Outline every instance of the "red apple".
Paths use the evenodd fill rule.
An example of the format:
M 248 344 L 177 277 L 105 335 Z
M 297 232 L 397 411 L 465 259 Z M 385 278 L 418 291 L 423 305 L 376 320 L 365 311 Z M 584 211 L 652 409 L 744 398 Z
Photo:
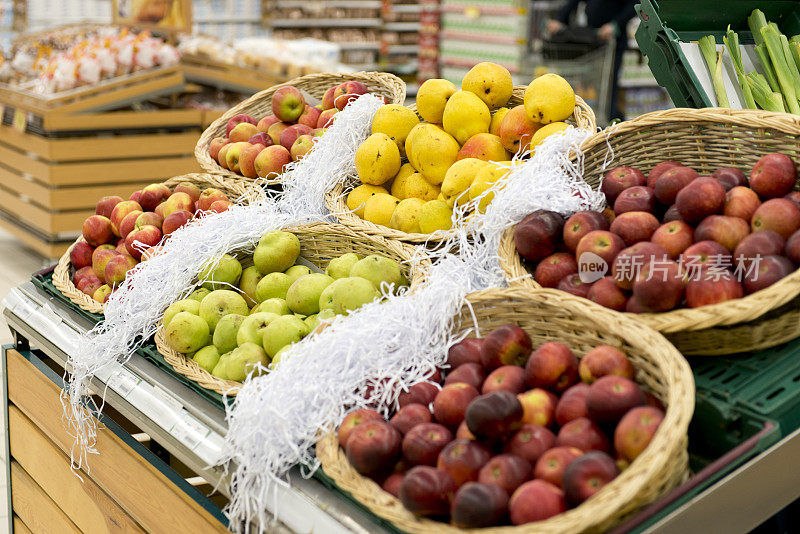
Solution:
M 661 174 L 652 186 L 656 198 L 663 204 L 668 206 L 676 202 L 677 194 L 691 183 L 698 178 L 698 173 L 689 167 L 681 166 L 674 166 Z
M 448 429 L 441 425 L 433 423 L 422 423 L 412 428 L 402 439 L 402 454 L 405 461 L 412 465 L 435 465 L 440 453 L 445 446 L 453 440 L 453 435 Z
M 616 256 L 621 250 L 625 248 L 625 243 L 619 236 L 609 231 L 603 231 L 599 230 L 590 232 L 581 239 L 576 248 L 576 256 L 581 264 L 581 256 L 586 253 L 592 253 L 598 256 L 610 266 Z
M 652 242 L 664 248 L 671 259 L 677 259 L 683 251 L 691 245 L 694 241 L 694 231 L 691 226 L 681 220 L 677 220 L 665 223 L 658 227 L 651 237 Z
M 338 111 L 338 110 L 334 108 L 332 109 L 327 109 L 323 111 L 318 118 L 316 126 L 317 129 L 330 127 L 333 123 L 333 121 Z
M 455 383 L 466 383 L 472 386 L 477 390 L 480 390 L 485 378 L 485 374 L 483 366 L 477 363 L 465 363 L 449 373 L 446 378 L 444 384 L 449 385 Z
M 588 300 L 616 311 L 624 311 L 628 297 L 624 291 L 620 289 L 612 276 L 607 276 L 592 284 L 587 295 Z
M 347 81 L 336 87 L 333 94 L 333 99 L 336 108 L 340 111 L 344 109 L 349 103 L 357 99 L 361 95 L 367 93 L 367 87 L 363 83 L 356 81 Z
M 70 262 L 73 268 L 77 270 L 92 265 L 92 254 L 94 251 L 94 247 L 85 241 L 80 241 L 72 247 L 70 254 Z M 110 233 L 110 222 L 107 218 L 103 224 Z
M 524 375 L 526 384 L 531 388 L 543 388 L 559 393 L 564 391 L 578 381 L 578 360 L 570 349 L 564 344 L 557 342 L 546 342 L 532 352 L 525 367 Z
M 303 125 L 307 126 L 312 129 L 316 128 L 320 116 L 322 112 L 320 109 L 313 107 L 307 105 L 303 112 L 297 120 L 297 124 Z
M 210 205 L 208 212 L 211 213 L 221 213 L 228 210 L 232 204 L 228 201 L 220 200 L 215 202 Z
M 624 353 L 614 347 L 607 345 L 600 345 L 588 351 L 580 361 L 579 372 L 582 381 L 587 384 L 591 384 L 599 378 L 606 376 L 618 376 L 633 380 L 635 374 L 635 370 L 633 365 Z
M 540 261 L 535 270 L 533 278 L 540 286 L 551 288 L 557 287 L 558 283 L 565 277 L 578 272 L 578 266 L 575 257 L 569 253 L 559 252 L 551 255 Z
M 537 210 L 522 219 L 515 229 L 514 238 L 516 249 L 522 257 L 531 262 L 537 262 L 553 253 L 560 241 L 563 232 L 564 220 L 562 216 L 556 212 L 545 210 Z
M 484 338 L 481 353 L 481 361 L 484 367 L 490 371 L 504 365 L 524 365 L 530 354 L 532 347 L 530 336 L 519 326 L 509 324 L 496 327 Z
M 121 254 L 110 259 L 106 265 L 104 272 L 104 278 L 107 284 L 108 284 L 115 288 L 123 283 L 129 270 L 133 269 L 138 263 L 134 258 L 126 254 Z
M 284 130 L 280 135 L 279 144 L 288 150 L 291 151 L 293 145 L 298 138 L 302 135 L 310 134 L 311 130 L 308 126 L 297 124 L 295 124 Z
M 273 141 L 273 146 L 276 145 L 280 146 L 280 138 L 283 132 L 291 126 L 291 124 L 282 122 L 278 122 L 273 124 L 268 128 L 267 133 Z
M 244 176 L 250 178 L 257 178 L 257 173 L 255 169 L 255 161 L 260 152 L 266 148 L 266 145 L 258 143 L 260 144 L 251 144 L 242 151 L 239 157 L 239 172 Z
M 786 257 L 774 255 L 769 255 L 753 260 L 753 268 L 747 271 L 742 281 L 742 284 L 745 294 L 750 294 L 770 286 L 795 271 L 797 267 Z
M 263 145 L 263 147 L 271 146 L 275 144 L 271 136 L 265 131 L 260 131 L 260 132 L 251 137 L 247 142 L 251 145 Z
M 666 210 L 662 219 L 664 223 L 678 220 L 682 220 L 677 210 L 677 205 L 673 204 Z
M 583 451 L 574 447 L 562 447 L 553 447 L 542 454 L 537 461 L 534 468 L 534 477 L 550 483 L 558 487 L 562 487 L 564 472 L 569 464 L 574 460 L 583 455 Z
M 768 199 L 782 197 L 787 194 L 794 188 L 797 178 L 797 172 L 793 160 L 785 154 L 774 153 L 763 156 L 753 167 L 750 176 L 750 186 L 760 197 Z
M 400 408 L 394 416 L 389 420 L 389 424 L 397 430 L 403 435 L 407 434 L 411 429 L 423 424 L 432 422 L 432 415 L 428 407 L 424 405 L 412 403 Z
M 412 513 L 418 516 L 442 516 L 449 514 L 451 501 L 457 489 L 456 485 L 453 479 L 446 471 L 428 466 L 415 466 L 405 475 L 399 489 L 399 498 L 405 508 Z
M 226 137 L 230 137 L 230 132 L 237 126 L 242 123 L 248 123 L 253 125 L 257 125 L 256 119 L 249 115 L 245 114 L 238 114 L 231 118 L 228 122 L 226 126 Z
M 456 485 L 460 486 L 467 482 L 477 480 L 480 470 L 491 459 L 491 454 L 484 446 L 473 440 L 456 439 L 447 444 L 441 452 L 437 461 L 437 467 L 449 473 Z
M 563 478 L 564 491 L 568 502 L 573 506 L 577 506 L 598 492 L 620 473 L 614 461 L 608 454 L 598 451 L 590 451 L 571 462 L 565 470 Z
M 120 254 L 112 245 L 99 245 L 94 251 L 92 255 L 92 266 L 95 276 L 103 283 L 105 283 L 105 268 L 108 262 L 113 257 Z
M 226 194 L 218 189 L 214 188 L 208 188 L 202 191 L 196 205 L 197 210 L 202 211 L 206 211 L 210 209 L 211 204 L 216 201 L 221 200 L 229 200 Z M 184 210 L 187 211 L 194 211 L 192 210 Z M 179 209 L 174 211 L 180 211 Z
M 729 271 L 720 271 L 716 270 L 703 273 L 698 279 L 693 279 L 688 282 L 686 289 L 686 303 L 688 307 L 692 308 L 719 303 L 744 296 L 744 291 L 742 286 Z
M 470 404 L 479 394 L 478 390 L 468 384 L 462 383 L 455 383 L 446 386 L 437 394 L 433 402 L 433 411 L 435 420 L 451 429 L 456 429 L 463 420 Z
M 356 426 L 349 435 L 346 443 L 345 450 L 348 461 L 360 474 L 372 477 L 391 472 L 400 454 L 401 442 L 401 436 L 394 428 L 384 421 L 369 421 Z
M 95 214 L 105 217 L 110 219 L 112 211 L 117 204 L 123 201 L 121 197 L 115 195 L 111 196 L 104 196 L 97 202 Z
M 451 370 L 456 368 L 465 363 L 474 363 L 481 364 L 481 359 L 483 339 L 473 338 L 466 338 L 454 344 L 448 350 L 447 364 L 450 366 Z
M 125 242 L 126 249 L 131 256 L 138 261 L 141 260 L 142 251 L 158 244 L 162 238 L 162 232 L 157 228 L 153 226 L 145 226 L 137 230 L 130 232 L 127 236 Z
M 396 498 L 399 498 L 399 493 L 405 473 L 401 472 L 395 472 L 388 476 L 381 485 L 382 489 Z
M 641 271 L 655 262 L 661 263 L 668 258 L 668 251 L 663 247 L 651 242 L 639 242 L 632 246 L 624 249 L 616 256 L 612 268 L 612 275 L 615 282 L 620 288 L 627 290 L 632 289 L 634 281 Z
M 458 528 L 479 528 L 492 526 L 502 521 L 507 515 L 509 497 L 506 491 L 495 485 L 490 485 L 473 482 L 468 482 L 458 489 L 453 499 L 451 510 L 451 523 Z
M 586 396 L 586 405 L 589 418 L 598 424 L 615 423 L 632 408 L 645 405 L 646 401 L 644 393 L 636 383 L 624 377 L 611 375 L 607 375 L 599 378 L 589 386 L 589 390 Z
M 518 456 L 511 454 L 501 454 L 490 459 L 481 469 L 478 476 L 478 481 L 484 484 L 492 484 L 501 488 L 509 494 L 510 494 L 523 483 L 531 478 L 532 466 L 530 462 Z
M 776 232 L 781 235 L 784 239 L 788 239 L 792 234 L 800 228 L 800 209 L 791 201 L 781 198 L 773 198 L 760 205 L 753 215 L 751 222 L 752 231 L 763 230 L 771 230 Z
M 653 190 L 644 186 L 635 186 L 622 191 L 614 203 L 614 213 L 618 216 L 624 213 L 637 211 L 642 212 L 654 213 L 656 205 L 656 199 Z
M 614 432 L 614 447 L 618 455 L 629 462 L 634 461 L 644 450 L 648 446 L 664 418 L 663 410 L 649 406 L 633 408 L 622 417 Z
M 678 212 L 683 220 L 690 223 L 696 223 L 711 215 L 722 213 L 725 205 L 726 191 L 720 182 L 710 177 L 699 177 L 678 192 L 675 202 Z
M 800 229 L 798 231 L 791 235 L 789 239 L 786 242 L 785 248 L 786 256 L 790 259 L 795 263 L 800 265 Z
M 642 269 L 633 284 L 632 292 L 638 303 L 646 309 L 653 312 L 662 312 L 670 310 L 676 307 L 682 302 L 686 285 L 681 266 L 676 262 L 669 260 L 653 262 Z
M 269 115 L 262 118 L 258 123 L 257 128 L 260 133 L 266 133 L 270 126 L 276 123 L 281 122 L 278 118 L 273 115 Z
M 555 412 L 555 419 L 558 425 L 562 426 L 575 419 L 588 416 L 585 399 L 588 392 L 589 386 L 584 383 L 579 383 L 566 390 L 558 401 Z
M 113 208 L 110 219 L 112 225 L 112 229 L 117 236 L 120 236 L 119 229 L 124 218 L 130 213 L 135 211 L 142 212 L 141 206 L 136 202 L 128 200 L 130 201 L 124 201 L 119 203 Z
M 711 269 L 719 270 L 724 269 L 731 265 L 732 256 L 726 248 L 714 241 L 707 240 L 698 242 L 686 249 L 682 255 L 683 265 L 688 280 L 698 279 L 701 273 Z
M 793 191 L 782 197 L 784 198 L 791 201 L 800 209 L 800 191 Z
M 711 176 L 719 181 L 727 191 L 740 186 L 747 186 L 747 179 L 744 173 L 738 169 L 729 167 L 725 167 L 716 170 Z
M 551 426 L 554 421 L 556 408 L 558 399 L 553 393 L 540 388 L 535 388 L 516 396 L 523 408 L 522 422 L 525 424 L 534 424 L 546 427 Z
M 136 222 L 141 215 L 144 213 L 140 211 L 131 212 L 123 218 L 119 227 L 117 228 L 121 238 L 126 238 L 128 234 L 135 230 L 140 229 L 136 227 Z M 159 215 L 154 213 L 157 217 Z
M 609 230 L 620 237 L 626 246 L 631 246 L 641 241 L 648 241 L 659 226 L 659 222 L 653 214 L 640 211 L 633 211 L 620 214 L 616 217 Z
M 491 372 L 486 378 L 482 385 L 481 392 L 484 395 L 491 392 L 503 390 L 515 394 L 522 393 L 525 389 L 525 373 L 521 367 L 514 365 L 504 365 Z
M 719 215 L 712 215 L 704 219 L 697 227 L 695 231 L 695 239 L 699 241 L 711 240 L 719 243 L 724 246 L 727 250 L 732 252 L 736 247 L 740 241 L 750 233 L 750 228 L 747 222 L 737 217 L 731 217 Z
M 352 412 L 345 417 L 339 427 L 338 432 L 338 437 L 339 445 L 344 449 L 351 432 L 359 425 L 369 421 L 385 421 L 382 415 L 375 411 L 370 409 L 360 409 Z
M 552 432 L 543 426 L 528 424 L 524 424 L 511 438 L 505 445 L 504 452 L 518 456 L 528 461 L 531 465 L 535 464 L 540 456 L 547 450 L 554 447 L 556 438 Z
M 517 430 L 522 426 L 523 408 L 517 397 L 510 392 L 501 390 L 479 396 L 470 402 L 465 412 L 464 418 L 470 431 L 478 438 L 494 441 L 502 440 Z
M 560 281 L 556 289 L 558 289 L 579 297 L 588 298 L 588 295 L 594 283 L 586 283 L 582 281 L 579 274 L 575 273 L 567 276 Z
M 469 429 L 466 423 L 466 421 L 462 421 L 457 430 L 455 435 L 456 439 L 476 440 L 476 438 Z
M 738 217 L 749 223 L 761 203 L 757 194 L 751 188 L 740 186 L 729 190 L 726 194 L 725 204 L 723 212 L 726 216 Z
M 162 227 L 163 235 L 169 235 L 190 221 L 193 217 L 192 213 L 188 211 L 177 211 L 168 215 L 164 220 Z
M 139 202 L 143 212 L 153 211 L 155 207 L 171 195 L 172 193 L 168 187 L 163 184 L 160 183 L 156 184 L 151 184 L 142 189 L 142 191 Z
M 788 250 L 787 243 L 780 235 L 775 232 L 768 230 L 761 230 L 748 235 L 740 241 L 734 251 L 733 260 L 738 268 L 739 264 L 744 267 L 749 266 L 756 257 L 764 257 L 772 255 L 784 255 L 784 250 Z
M 280 120 L 286 122 L 295 122 L 304 112 L 306 105 L 305 99 L 303 95 L 295 86 L 281 86 L 273 95 L 271 102 L 273 115 Z
M 579 211 L 572 215 L 565 223 L 563 229 L 563 242 L 570 251 L 574 252 L 581 238 L 591 231 L 600 230 L 608 230 L 610 223 L 606 217 L 601 213 L 594 211 Z
M 557 436 L 556 445 L 563 446 L 574 447 L 584 451 L 596 450 L 606 452 L 610 452 L 610 447 L 608 439 L 598 426 L 589 419 L 584 417 L 575 419 L 562 426 Z
M 562 513 L 567 510 L 564 492 L 559 488 L 542 480 L 532 480 L 521 485 L 513 494 L 509 502 L 509 514 L 512 525 L 520 525 L 544 520 Z
M 672 169 L 674 167 L 679 167 L 682 165 L 680 163 L 673 161 L 665 161 L 655 166 L 650 172 L 647 178 L 647 186 L 653 188 L 655 187 L 655 184 L 659 177 L 668 170 Z
M 601 190 L 605 195 L 608 203 L 612 204 L 623 191 L 634 186 L 641 186 L 646 184 L 646 180 L 643 174 L 638 170 L 633 168 L 620 166 L 609 171 L 602 180 Z
M 323 96 L 322 101 L 322 109 L 324 110 L 335 109 L 335 103 L 333 97 L 336 86 L 328 88 Z
M 77 289 L 90 297 L 92 297 L 97 290 L 104 285 L 102 281 L 92 272 L 91 275 L 86 276 L 76 285 Z
M 424 407 L 430 405 L 434 400 L 440 390 L 436 385 L 430 382 L 421 382 L 411 386 L 407 392 L 400 393 L 398 397 L 398 404 L 401 408 L 409 404 L 422 404 Z
M 72 277 L 73 284 L 77 287 L 83 279 L 89 276 L 95 277 L 93 269 L 91 265 L 91 256 L 89 260 L 89 265 L 80 268 L 75 271 Z

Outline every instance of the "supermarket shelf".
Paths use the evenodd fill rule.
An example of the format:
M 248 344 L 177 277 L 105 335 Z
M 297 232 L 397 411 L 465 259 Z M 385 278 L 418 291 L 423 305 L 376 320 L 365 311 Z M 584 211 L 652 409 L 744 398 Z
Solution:
M 92 391 L 105 393 L 105 401 L 213 486 L 219 485 L 219 491 L 228 496 L 227 478 L 221 468 L 207 467 L 219 458 L 227 427 L 222 409 L 184 385 L 173 376 L 138 355 L 134 355 L 119 372 L 102 374 L 91 381 Z M 68 353 L 79 350 L 82 335 L 94 326 L 91 321 L 29 282 L 10 291 L 3 300 L 3 316 L 14 334 L 18 345 L 27 343 L 46 354 L 61 366 L 66 366 Z M 280 522 L 276 532 L 356 532 L 365 534 L 386 531 L 349 502 L 332 493 L 316 480 L 304 478 L 297 468 L 289 474 L 290 487 L 277 486 L 276 502 L 280 503 Z
M 355 50 L 376 50 L 380 49 L 381 43 L 379 42 L 333 42 L 337 45 L 344 51 Z
M 419 31 L 421 24 L 420 22 L 391 22 L 383 24 L 383 29 L 386 31 L 409 32 L 415 31 Z
M 324 4 L 327 7 L 352 8 L 377 9 L 382 8 L 382 1 L 378 0 L 325 0 Z M 309 3 L 309 0 L 275 0 L 275 7 L 298 8 L 308 7 Z
M 390 54 L 417 54 L 419 51 L 419 45 L 391 45 L 387 47 L 387 52 Z
M 339 19 L 318 19 L 305 18 L 301 19 L 274 19 L 269 22 L 270 27 L 278 29 L 289 28 L 327 27 L 338 27 L 353 28 L 357 27 L 366 28 L 377 28 L 382 26 L 382 20 L 375 18 L 361 18 Z
M 659 87 L 658 82 L 654 79 L 619 79 L 619 88 L 636 88 L 655 87 Z

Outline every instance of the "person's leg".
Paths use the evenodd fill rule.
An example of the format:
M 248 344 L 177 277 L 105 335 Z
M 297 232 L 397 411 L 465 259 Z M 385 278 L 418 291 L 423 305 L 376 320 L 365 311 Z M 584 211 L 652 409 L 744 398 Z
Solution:
M 618 103 L 619 91 L 619 77 L 624 53 L 627 49 L 628 42 L 628 38 L 624 28 L 620 28 L 620 34 L 616 40 L 616 47 L 614 55 L 614 62 L 612 74 L 612 82 L 610 96 L 609 119 L 616 119 L 614 118 L 624 119 L 625 117 Z

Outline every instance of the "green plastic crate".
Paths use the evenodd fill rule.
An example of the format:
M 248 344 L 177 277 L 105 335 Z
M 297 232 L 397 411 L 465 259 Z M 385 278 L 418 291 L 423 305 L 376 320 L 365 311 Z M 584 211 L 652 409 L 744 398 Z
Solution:
M 768 21 L 776 23 L 784 34 L 790 37 L 800 33 L 800 3 L 795 0 L 779 0 L 768 2 L 760 2 L 748 0 L 705 1 L 689 0 L 642 0 L 636 8 L 641 23 L 636 33 L 636 40 L 641 51 L 648 59 L 649 66 L 657 82 L 666 89 L 676 107 L 704 108 L 713 106 L 678 43 L 696 41 L 707 35 L 714 35 L 717 43 L 721 43 L 728 26 L 739 34 L 740 44 L 753 44 L 753 39 L 747 23 L 748 17 L 756 7 L 764 12 Z

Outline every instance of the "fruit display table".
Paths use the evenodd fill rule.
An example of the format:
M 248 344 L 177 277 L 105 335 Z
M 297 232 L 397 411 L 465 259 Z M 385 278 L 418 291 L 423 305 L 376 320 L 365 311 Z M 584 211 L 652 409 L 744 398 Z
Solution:
M 157 531 L 163 524 L 202 525 L 202 532 L 225 531 L 225 520 L 220 508 L 227 502 L 228 490 L 222 470 L 206 467 L 219 456 L 227 427 L 219 397 L 204 394 L 141 353 L 134 354 L 122 373 L 93 380 L 94 392 L 107 387 L 103 426 L 97 438 L 103 453 L 89 457 L 90 472 L 83 486 L 69 471 L 69 438 L 62 424 L 59 395 L 67 353 L 79 349 L 76 336 L 92 327 L 95 322 L 42 288 L 43 276 L 12 290 L 3 301 L 4 317 L 15 336 L 15 343 L 3 348 L 4 399 L 9 425 L 10 522 L 21 532 L 38 527 L 66 531 L 102 521 L 127 522 L 133 530 Z M 773 421 L 748 414 L 743 401 L 721 407 L 710 378 L 722 373 L 709 359 L 693 366 L 698 387 L 696 412 L 690 432 L 690 451 L 694 476 L 661 501 L 635 515 L 613 532 L 657 532 L 696 531 L 704 526 L 721 531 L 744 531 L 755 527 L 800 496 L 800 476 L 784 468 L 800 453 L 800 432 L 786 401 L 782 405 L 784 416 Z M 281 518 L 276 532 L 388 532 L 386 525 L 328 485 L 323 478 L 304 479 L 297 468 L 290 475 L 290 487 L 277 487 Z M 779 348 L 784 367 L 800 348 L 797 342 Z M 747 363 L 759 359 L 755 356 L 743 359 L 736 369 L 739 384 Z M 123 474 L 137 484 L 115 484 Z M 784 373 L 791 381 L 797 369 Z M 33 449 L 38 461 L 30 461 Z

